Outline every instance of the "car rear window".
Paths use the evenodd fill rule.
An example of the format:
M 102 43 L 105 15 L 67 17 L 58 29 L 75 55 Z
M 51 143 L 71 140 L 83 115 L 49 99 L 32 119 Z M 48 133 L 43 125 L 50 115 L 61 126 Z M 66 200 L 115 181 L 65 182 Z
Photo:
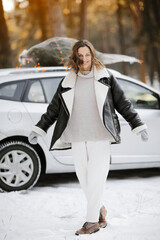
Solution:
M 24 102 L 41 103 L 50 103 L 56 91 L 59 84 L 63 77 L 50 77 L 52 78 L 47 78 L 35 79 L 29 80 L 28 83 L 23 99 Z
M 35 80 L 31 80 L 28 82 L 27 89 L 26 89 L 23 101 L 26 102 L 42 103 L 45 103 L 45 97 L 44 92 L 41 85 L 40 81 L 37 79 L 33 79 Z
M 41 81 L 45 94 L 47 101 L 47 103 L 51 102 L 52 99 L 57 89 L 59 84 L 62 79 L 62 77 L 58 78 L 60 77 L 56 77 L 54 78 L 49 78 L 41 79 Z
M 14 82 L 4 83 L 0 85 L 0 99 L 9 100 L 20 101 L 23 90 L 24 89 L 25 81 L 17 81 L 19 82 Z

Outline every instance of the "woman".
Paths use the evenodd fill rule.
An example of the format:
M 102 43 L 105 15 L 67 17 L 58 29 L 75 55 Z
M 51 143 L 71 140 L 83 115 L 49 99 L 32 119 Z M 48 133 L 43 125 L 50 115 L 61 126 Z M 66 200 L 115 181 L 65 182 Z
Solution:
M 45 113 L 41 117 L 40 121 L 34 127 L 29 137 L 30 144 L 37 144 L 37 137 L 45 135 L 49 127 L 56 121 L 53 136 L 51 141 L 50 150 L 59 149 L 67 149 L 72 147 L 73 156 L 76 173 L 87 200 L 87 212 L 86 221 L 80 230 L 76 231 L 75 235 L 84 234 L 89 234 L 97 231 L 102 227 L 106 227 L 107 223 L 105 218 L 106 214 L 106 210 L 101 201 L 107 175 L 109 170 L 110 152 L 110 143 L 115 142 L 120 143 L 120 125 L 115 110 L 119 112 L 131 126 L 133 132 L 140 134 L 145 142 L 148 138 L 145 124 L 143 124 L 139 116 L 129 101 L 125 96 L 115 77 L 109 71 L 105 69 L 103 64 L 95 57 L 95 49 L 89 41 L 85 40 L 80 40 L 74 44 L 71 54 L 69 58 L 68 65 L 71 69 L 70 73 L 61 81 L 55 94 Z

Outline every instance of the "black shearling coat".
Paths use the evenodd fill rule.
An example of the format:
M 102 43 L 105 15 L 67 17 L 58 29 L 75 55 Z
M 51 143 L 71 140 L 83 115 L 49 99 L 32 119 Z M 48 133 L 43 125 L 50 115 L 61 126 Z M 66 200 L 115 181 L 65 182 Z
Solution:
M 120 142 L 120 124 L 115 110 L 120 113 L 123 117 L 129 124 L 132 130 L 141 126 L 143 127 L 144 124 L 141 120 L 138 114 L 134 109 L 130 101 L 126 98 L 124 93 L 116 79 L 109 71 L 105 69 L 97 70 L 94 65 L 95 86 L 95 90 L 97 103 L 101 119 L 105 127 L 111 134 L 115 140 L 116 144 Z M 36 124 L 36 128 L 41 128 L 45 133 L 53 123 L 56 122 L 50 146 L 50 150 L 59 149 L 67 149 L 71 148 L 71 144 L 62 143 L 60 140 L 61 135 L 66 127 L 71 114 L 74 98 L 74 89 L 76 78 L 76 73 L 72 71 L 61 81 L 55 94 L 45 113 L 42 115 L 40 121 Z

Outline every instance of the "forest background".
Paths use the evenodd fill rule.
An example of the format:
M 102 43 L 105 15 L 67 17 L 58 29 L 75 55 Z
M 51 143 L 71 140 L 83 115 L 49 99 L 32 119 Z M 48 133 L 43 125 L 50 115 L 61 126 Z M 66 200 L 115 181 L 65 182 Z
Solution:
M 122 62 L 106 66 L 120 71 L 125 74 L 139 78 L 141 81 L 146 82 L 146 75 L 152 85 L 156 79 L 160 84 L 160 0 L 75 0 L 0 0 L 0 68 L 19 67 L 18 56 L 24 49 L 28 49 L 34 45 L 53 37 L 68 37 L 78 39 L 88 39 L 95 46 L 96 50 L 106 53 L 112 53 L 128 55 L 135 57 L 143 61 L 141 64 L 137 63 L 131 64 Z

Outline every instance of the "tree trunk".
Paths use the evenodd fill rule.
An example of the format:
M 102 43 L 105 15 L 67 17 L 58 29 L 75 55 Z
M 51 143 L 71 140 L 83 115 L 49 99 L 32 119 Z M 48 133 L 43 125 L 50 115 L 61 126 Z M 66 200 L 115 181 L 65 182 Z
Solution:
M 155 62 L 154 60 L 155 63 L 155 67 L 158 74 L 158 80 L 160 84 L 160 62 L 159 58 L 158 49 L 157 48 L 153 46 L 152 49 L 154 58 Z
M 68 0 L 67 2 L 67 6 L 70 12 L 69 15 L 69 25 L 71 29 L 73 26 L 73 17 L 72 12 L 73 4 L 73 0 Z
M 107 39 L 107 35 L 105 26 L 104 25 L 101 29 L 100 34 L 101 32 L 101 48 L 100 48 L 102 52 L 106 53 L 107 51 L 107 44 L 106 46 Z
M 44 0 L 39 0 L 38 5 L 37 3 L 38 11 L 38 17 L 39 25 L 41 29 L 42 33 L 42 37 L 41 40 L 43 41 L 47 39 L 47 23 L 46 18 L 47 12 L 46 1 Z
M 80 15 L 80 34 L 79 32 L 80 39 L 86 39 L 88 38 L 87 25 L 87 0 L 82 0 L 81 4 Z
M 2 0 L 0 0 L 0 68 L 4 68 L 11 67 L 11 62 L 10 58 L 11 52 L 9 40 L 9 37 L 7 25 L 5 20 L 3 7 L 2 2 Z
M 43 41 L 47 39 L 48 37 L 48 33 L 47 14 L 48 14 L 47 11 L 48 9 L 46 5 L 46 1 L 44 0 L 40 0 L 32 1 L 34 0 L 29 0 L 29 5 L 28 10 L 29 20 L 32 24 L 32 28 L 29 33 L 29 38 L 31 38 L 32 39 L 35 33 L 35 29 L 40 28 L 41 32 L 41 36 L 40 41 Z
M 60 1 L 58 0 L 48 0 L 47 2 L 48 6 L 49 20 L 50 25 L 51 27 L 51 31 L 52 37 L 66 37 L 66 31 L 64 22 L 63 17 Z
M 145 7 L 144 18 L 145 22 L 147 22 L 147 27 L 143 30 L 147 33 L 149 44 L 150 47 L 151 45 L 152 53 L 154 60 L 155 70 L 156 70 L 158 74 L 158 79 L 160 83 L 160 65 L 159 50 L 158 41 L 159 41 L 158 37 L 159 31 L 159 20 L 160 22 L 157 12 L 159 10 L 154 8 L 156 7 L 153 7 L 154 4 L 148 0 L 145 0 L 144 5 L 145 3 Z M 156 1 L 155 2 L 156 4 Z M 158 8 L 158 5 L 157 6 Z
M 156 38 L 154 42 L 154 30 L 152 25 L 152 37 L 149 31 L 149 33 L 148 33 L 150 38 L 152 38 L 152 45 L 153 55 L 155 62 L 155 68 L 158 74 L 158 79 L 160 83 L 160 39 L 159 34 L 160 18 L 159 12 L 160 10 L 160 4 L 159 0 L 155 0 L 154 4 L 148 1 L 148 4 L 152 4 L 151 5 L 149 8 L 149 10 L 151 6 L 152 12 L 150 14 L 150 23 L 151 21 L 151 16 L 154 16 L 154 20 L 156 28 Z M 155 43 L 156 41 L 156 45 Z
M 142 82 L 146 83 L 146 70 L 144 60 L 144 50 L 142 45 L 139 45 L 138 48 L 138 58 L 142 61 L 143 61 L 140 65 L 140 78 Z
M 122 7 L 120 3 L 120 0 L 117 0 L 117 16 L 118 26 L 119 38 L 120 50 L 120 54 L 126 55 L 124 54 L 126 54 L 125 47 L 125 42 L 124 31 L 122 21 Z M 123 74 L 127 74 L 126 66 L 124 62 L 122 64 L 122 70 Z
M 160 1 L 158 0 L 154 0 L 154 4 L 151 0 L 152 5 L 151 3 L 151 7 L 152 7 L 155 19 L 156 22 L 159 27 L 160 25 L 160 13 L 159 15 L 160 7 Z
M 148 51 L 148 59 L 147 63 L 148 61 L 148 65 L 149 79 L 151 84 L 153 87 L 154 78 L 155 64 L 155 60 L 152 53 L 152 48 L 153 47 L 149 46 Z
M 116 53 L 115 46 L 115 45 L 112 38 L 112 34 L 107 34 L 106 39 L 107 39 L 106 43 L 107 51 L 106 52 L 112 53 Z M 109 33 L 111 32 L 111 25 L 110 21 L 107 21 L 106 24 L 106 32 Z
M 128 4 L 131 16 L 133 23 L 133 25 L 137 38 L 139 37 L 139 34 L 142 28 L 142 18 L 139 8 L 138 1 L 136 0 L 131 1 L 133 2 L 128 2 Z M 144 63 L 140 64 L 140 78 L 142 82 L 146 83 L 145 69 L 144 56 L 144 48 L 142 44 L 140 43 L 137 48 L 138 50 L 138 58 Z

